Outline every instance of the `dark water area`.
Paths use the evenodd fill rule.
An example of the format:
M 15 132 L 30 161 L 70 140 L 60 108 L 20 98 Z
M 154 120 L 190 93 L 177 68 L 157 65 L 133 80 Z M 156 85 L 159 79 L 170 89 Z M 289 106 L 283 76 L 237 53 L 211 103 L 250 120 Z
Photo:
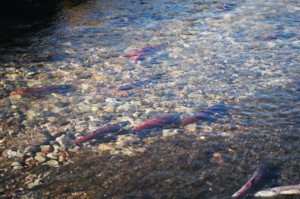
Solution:
M 173 1 L 143 1 L 92 0 L 88 1 L 60 1 L 52 12 L 11 26 L 8 20 L 0 26 L 6 28 L 0 42 L 0 191 L 2 198 L 229 198 L 247 182 L 260 165 L 264 165 L 263 173 L 242 198 L 255 198 L 254 194 L 261 189 L 300 183 L 300 120 L 300 75 L 299 70 L 300 28 L 300 3 L 296 1 L 263 1 L 243 0 L 226 2 L 205 0 Z M 20 23 L 29 28 L 17 28 Z

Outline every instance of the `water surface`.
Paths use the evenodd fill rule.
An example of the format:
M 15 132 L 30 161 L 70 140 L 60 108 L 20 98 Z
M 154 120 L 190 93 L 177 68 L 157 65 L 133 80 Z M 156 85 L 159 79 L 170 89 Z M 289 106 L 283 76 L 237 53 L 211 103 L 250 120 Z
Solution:
M 66 5 L 57 15 L 51 26 L 0 46 L 1 57 L 0 74 L 1 137 L 3 145 L 1 151 L 19 151 L 22 157 L 11 157 L 10 161 L 20 161 L 23 168 L 15 171 L 9 166 L 3 167 L 0 172 L 10 182 L 19 171 L 21 177 L 17 180 L 28 183 L 12 183 L 4 188 L 4 180 L 1 186 L 7 196 L 50 197 L 64 197 L 71 195 L 94 198 L 228 198 L 245 183 L 259 165 L 266 162 L 270 165 L 268 177 L 259 188 L 299 183 L 299 94 L 300 90 L 299 73 L 299 15 L 300 5 L 298 1 L 267 1 L 239 0 L 231 3 L 229 8 L 224 7 L 224 1 L 193 0 L 185 1 L 104 1 L 91 0 L 75 6 Z M 105 125 L 126 121 L 130 121 L 129 129 L 151 118 L 164 114 L 179 113 L 186 117 L 220 102 L 228 103 L 229 115 L 222 116 L 213 121 L 198 122 L 184 127 L 170 127 L 147 132 L 140 136 L 131 134 L 119 135 L 78 145 L 72 144 L 72 140 Z M 28 95 L 12 95 L 11 92 L 24 88 L 37 88 L 68 84 L 72 89 L 60 92 L 35 93 Z M 144 53 L 140 60 L 134 61 L 134 57 L 123 57 L 130 51 L 154 45 L 153 50 Z M 57 160 L 66 153 L 58 168 L 48 167 L 47 160 Z M 126 90 L 119 90 L 120 85 L 151 79 Z M 45 156 L 45 161 L 32 165 L 26 162 L 37 156 Z M 39 185 L 31 189 L 27 177 L 33 181 L 39 179 Z M 30 154 L 25 152 L 32 145 L 38 148 Z M 40 145 L 50 146 L 51 150 L 44 152 Z M 51 153 L 55 157 L 49 158 L 47 153 Z M 7 161 L 3 154 L 2 161 Z

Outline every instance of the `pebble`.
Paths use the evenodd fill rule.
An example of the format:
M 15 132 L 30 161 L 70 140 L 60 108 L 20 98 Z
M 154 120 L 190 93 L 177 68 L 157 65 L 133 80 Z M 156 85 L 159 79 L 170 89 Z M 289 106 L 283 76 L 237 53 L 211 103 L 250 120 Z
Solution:
M 141 142 L 141 139 L 134 135 L 121 135 L 119 136 L 118 137 L 116 142 L 116 146 L 120 148 L 128 146 L 128 145 L 137 144 Z
M 52 153 L 48 153 L 47 156 L 48 158 L 53 159 L 57 159 L 57 155 L 56 157 L 57 154 Z
M 40 148 L 41 148 L 41 152 L 46 154 L 50 152 L 51 150 L 51 146 L 49 145 L 41 145 Z
M 59 165 L 58 161 L 54 160 L 49 160 L 48 162 L 47 160 L 47 165 L 54 167 L 58 167 Z
M 173 129 L 175 130 L 169 129 L 165 129 L 162 131 L 162 135 L 164 139 L 165 138 L 177 135 L 178 133 L 178 129 Z
M 60 146 L 64 146 L 64 142 L 63 144 L 65 136 L 66 135 L 62 135 L 60 136 L 55 139 L 60 145 Z
M 68 151 L 69 152 L 75 153 L 79 151 L 80 149 L 80 147 L 78 146 L 74 146 L 76 147 L 69 148 Z
M 38 155 L 37 156 L 36 155 L 34 159 L 41 163 L 46 161 L 46 158 L 44 156 Z
M 99 144 L 98 146 L 98 150 L 101 151 L 115 151 L 115 147 L 114 147 L 109 144 Z
M 29 146 L 25 148 L 24 151 L 26 153 L 30 152 L 35 153 L 39 151 L 40 151 L 39 147 L 35 146 Z
M 13 170 L 19 170 L 23 169 L 23 166 L 19 165 L 20 166 L 15 166 L 14 165 Z
M 40 180 L 38 179 L 37 179 L 33 182 L 31 182 L 27 184 L 27 188 L 30 189 L 31 189 L 39 185 L 40 184 Z
M 197 128 L 197 124 L 195 123 L 191 124 L 190 124 L 185 127 L 187 130 L 187 131 L 191 132 L 195 132 Z
M 25 150 L 23 149 L 18 149 L 17 152 L 16 157 L 21 158 L 23 158 L 25 154 Z
M 15 162 L 11 163 L 11 166 L 21 166 L 21 163 L 19 162 Z
M 2 152 L 2 156 L 6 158 L 13 158 L 17 156 L 17 152 L 10 149 L 7 149 Z

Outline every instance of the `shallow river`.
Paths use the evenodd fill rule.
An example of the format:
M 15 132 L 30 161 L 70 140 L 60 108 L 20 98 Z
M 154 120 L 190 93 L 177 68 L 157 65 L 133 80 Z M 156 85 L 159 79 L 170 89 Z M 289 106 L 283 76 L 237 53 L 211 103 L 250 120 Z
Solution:
M 91 0 L 75 6 L 66 5 L 57 14 L 49 27 L 25 35 L 0 46 L 0 137 L 1 167 L 0 194 L 8 198 L 39 198 L 43 197 L 62 198 L 228 198 L 248 180 L 260 164 L 266 165 L 266 173 L 257 186 L 252 188 L 245 197 L 250 199 L 258 189 L 300 183 L 300 131 L 300 55 L 300 2 L 291 0 L 246 0 L 228 1 L 193 0 L 183 1 L 178 0 L 144 1 Z M 127 121 L 128 125 L 121 130 L 83 143 L 74 143 L 73 141 L 101 127 Z M 146 121 L 167 114 L 179 115 L 172 124 L 137 132 L 130 130 Z M 202 111 L 208 111 L 209 117 L 184 125 L 179 125 L 180 121 Z M 214 104 L 227 108 L 213 109 Z

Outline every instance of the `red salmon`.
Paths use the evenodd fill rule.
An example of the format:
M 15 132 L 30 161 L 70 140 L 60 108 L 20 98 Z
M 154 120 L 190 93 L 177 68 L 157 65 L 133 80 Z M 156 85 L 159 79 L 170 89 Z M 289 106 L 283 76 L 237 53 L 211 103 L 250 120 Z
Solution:
M 42 87 L 32 88 L 28 88 L 22 89 L 15 91 L 11 92 L 12 95 L 17 95 L 32 94 L 36 93 L 53 92 L 61 91 L 64 90 L 69 89 L 72 87 L 69 85 L 55 85 L 57 86 Z
M 200 120 L 211 120 L 216 121 L 219 117 L 223 115 L 227 115 L 230 116 L 228 112 L 229 106 L 227 105 L 223 102 L 220 103 L 215 105 L 214 105 L 205 110 L 198 112 L 191 116 L 183 119 L 182 120 L 180 123 L 180 126 L 184 126 L 189 124 L 197 122 Z
M 262 177 L 265 173 L 266 168 L 265 165 L 260 165 L 256 170 L 249 180 L 245 183 L 245 185 L 232 195 L 232 198 L 240 198 L 244 196 L 254 185 L 256 183 L 261 180 Z
M 98 129 L 94 131 L 89 133 L 84 136 L 73 141 L 73 143 L 82 143 L 92 139 L 95 139 L 109 133 L 115 133 L 119 131 L 124 127 L 129 124 L 128 120 L 127 122 L 122 122 L 117 124 L 109 125 L 106 126 Z
M 162 128 L 168 125 L 177 124 L 180 118 L 180 114 L 176 113 L 174 114 L 172 114 L 166 115 L 151 119 L 140 125 L 135 127 L 131 130 L 132 133 L 136 133 L 144 130 L 148 130 L 158 128 Z
M 137 61 L 143 60 L 145 55 L 150 53 L 154 51 L 156 47 L 157 48 L 161 46 L 162 45 L 156 45 L 152 46 L 146 46 L 146 47 L 134 50 L 133 50 L 129 52 L 122 56 L 128 58 L 134 57 L 133 58 L 134 63 L 137 63 Z

